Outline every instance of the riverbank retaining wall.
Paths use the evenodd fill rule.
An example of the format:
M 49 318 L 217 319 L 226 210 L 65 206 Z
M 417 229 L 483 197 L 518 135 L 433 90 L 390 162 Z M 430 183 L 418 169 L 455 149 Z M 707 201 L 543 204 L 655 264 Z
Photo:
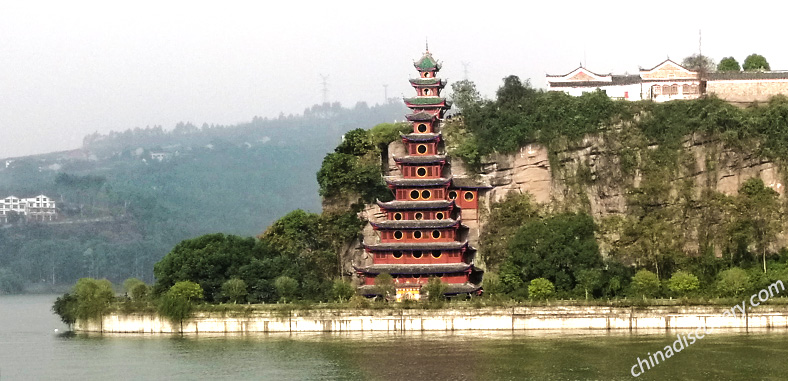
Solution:
M 714 307 L 647 307 L 643 308 L 593 307 L 575 307 L 533 307 L 423 310 L 419 309 L 355 310 L 324 310 L 256 311 L 243 314 L 196 313 L 194 317 L 175 324 L 154 314 L 114 313 L 106 315 L 99 321 L 78 321 L 74 327 L 76 331 L 114 333 L 182 333 L 325 332 L 363 332 L 382 331 L 393 332 L 416 331 L 503 330 L 620 330 L 693 329 L 700 327 L 741 328 L 788 328 L 788 306 L 763 306 L 743 314 L 736 310 L 736 317 L 724 313 L 732 308 Z

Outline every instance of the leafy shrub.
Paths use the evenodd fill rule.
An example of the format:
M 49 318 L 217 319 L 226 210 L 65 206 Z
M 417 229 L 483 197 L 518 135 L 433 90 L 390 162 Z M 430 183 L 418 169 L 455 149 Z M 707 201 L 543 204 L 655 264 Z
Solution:
M 294 300 L 298 287 L 298 282 L 294 279 L 284 275 L 275 279 L 274 284 L 276 291 L 279 296 L 281 301 L 286 302 Z
M 242 303 L 245 301 L 248 294 L 246 282 L 241 279 L 237 278 L 233 278 L 223 283 L 221 290 L 222 295 L 230 302 L 234 304 L 238 303 Z
M 718 276 L 717 284 L 717 290 L 722 297 L 733 297 L 740 296 L 751 289 L 752 289 L 752 283 L 746 271 L 737 267 L 736 267 L 722 271 Z
M 649 298 L 658 296 L 660 292 L 660 282 L 656 274 L 650 271 L 641 268 L 632 278 L 630 285 L 633 295 L 645 298 Z
M 427 284 L 422 287 L 422 292 L 426 295 L 426 299 L 430 302 L 437 302 L 442 301 L 446 298 L 444 295 L 447 289 L 447 285 L 440 280 L 440 278 L 434 277 L 430 277 Z
M 536 300 L 545 300 L 549 298 L 554 295 L 555 289 L 553 283 L 548 280 L 544 278 L 536 278 L 531 281 L 528 287 L 528 290 L 530 298 Z
M 700 286 L 699 278 L 693 274 L 683 271 L 678 271 L 673 274 L 668 283 L 668 288 L 674 293 L 679 296 L 686 296 L 698 290 Z
M 333 283 L 332 289 L 332 293 L 334 300 L 341 302 L 347 301 L 355 295 L 355 290 L 353 286 L 349 281 L 341 279 L 336 279 Z

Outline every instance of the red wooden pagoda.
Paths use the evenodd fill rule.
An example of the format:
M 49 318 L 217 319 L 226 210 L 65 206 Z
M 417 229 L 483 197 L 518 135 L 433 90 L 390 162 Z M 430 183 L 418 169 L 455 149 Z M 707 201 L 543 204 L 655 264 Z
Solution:
M 441 141 L 440 125 L 446 111 L 451 107 L 451 103 L 439 95 L 447 82 L 436 77 L 441 67 L 428 50 L 414 65 L 420 76 L 409 81 L 416 91 L 416 96 L 403 99 L 412 112 L 406 118 L 413 126 L 413 132 L 402 136 L 407 155 L 393 158 L 400 170 L 401 176 L 386 177 L 387 184 L 394 191 L 395 201 L 377 203 L 385 216 L 383 221 L 370 223 L 379 234 L 379 243 L 363 243 L 372 260 L 372 265 L 356 268 L 362 282 L 360 289 L 363 294 L 371 296 L 376 294 L 375 277 L 386 272 L 394 278 L 397 300 L 420 298 L 421 288 L 433 276 L 447 284 L 447 295 L 467 294 L 479 292 L 482 272 L 474 267 L 475 250 L 467 244 L 468 228 L 462 225 L 461 218 L 465 209 L 472 210 L 475 219 L 478 206 L 478 186 L 473 182 L 453 181 Z

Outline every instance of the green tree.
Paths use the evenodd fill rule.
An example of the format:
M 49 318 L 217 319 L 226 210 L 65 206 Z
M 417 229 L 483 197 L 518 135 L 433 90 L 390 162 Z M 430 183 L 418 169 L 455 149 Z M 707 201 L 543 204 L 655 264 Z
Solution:
M 763 272 L 766 273 L 767 269 L 766 257 L 768 248 L 770 244 L 781 230 L 782 214 L 780 210 L 779 193 L 766 186 L 760 178 L 751 178 L 744 182 L 740 188 L 737 206 L 738 216 L 742 217 L 741 221 L 751 233 L 757 252 L 762 258 Z
M 148 296 L 150 289 L 148 285 L 140 279 L 134 278 L 129 278 L 124 281 L 123 286 L 126 293 L 133 301 L 140 301 L 144 300 Z
M 724 72 L 728 72 L 732 71 L 736 72 L 741 71 L 741 67 L 738 61 L 733 57 L 726 57 L 722 58 L 717 66 L 717 71 Z
M 396 296 L 396 290 L 394 281 L 393 277 L 389 274 L 385 273 L 381 273 L 376 276 L 374 280 L 375 292 L 386 300 Z
M 355 295 L 355 290 L 350 282 L 346 280 L 342 279 L 337 279 L 333 281 L 332 292 L 334 300 L 341 302 L 345 302 Z
M 237 278 L 232 278 L 223 283 L 221 290 L 222 295 L 230 302 L 234 304 L 239 303 L 243 303 L 246 299 L 247 294 L 248 294 L 246 282 L 241 279 Z
M 726 297 L 739 297 L 752 288 L 752 282 L 746 271 L 737 267 L 736 267 L 722 271 L 718 276 L 716 287 L 721 296 Z
M 425 294 L 428 301 L 431 302 L 439 302 L 445 299 L 444 295 L 448 288 L 446 284 L 442 282 L 440 278 L 436 277 L 430 277 L 426 285 L 422 286 L 422 290 Z
M 753 53 L 745 58 L 743 65 L 743 71 L 767 71 L 771 70 L 768 62 L 764 56 L 757 54 Z
M 280 299 L 284 302 L 292 301 L 295 297 L 298 287 L 298 282 L 294 279 L 284 275 L 275 279 L 274 284 L 277 293 L 280 297 Z
M 655 297 L 659 294 L 660 288 L 660 282 L 656 274 L 650 271 L 641 268 L 633 277 L 630 284 L 633 295 L 645 298 Z
M 387 147 L 389 143 L 399 140 L 401 134 L 412 132 L 412 125 L 408 123 L 382 123 L 376 125 L 372 128 L 369 131 L 373 145 L 379 149 Z
M 521 227 L 510 242 L 510 254 L 506 261 L 511 266 L 505 266 L 501 272 L 503 277 L 509 276 L 508 272 L 514 270 L 524 282 L 536 278 L 545 278 L 553 282 L 558 290 L 569 291 L 574 287 L 578 272 L 585 269 L 600 268 L 602 264 L 602 260 L 594 234 L 595 226 L 593 219 L 587 214 L 565 213 L 551 216 L 541 220 L 535 220 L 528 222 Z
M 709 57 L 698 54 L 693 54 L 693 55 L 686 57 L 682 60 L 682 66 L 690 70 L 702 72 L 707 73 L 715 69 L 715 65 L 714 60 Z
M 536 278 L 531 281 L 528 287 L 529 295 L 531 299 L 538 300 L 545 300 L 550 298 L 555 293 L 555 288 L 552 282 L 547 279 L 543 278 Z
M 254 239 L 218 233 L 205 235 L 192 239 L 185 240 L 179 243 L 160 261 L 154 267 L 154 273 L 157 279 L 154 289 L 155 294 L 161 294 L 180 281 L 190 281 L 200 284 L 205 293 L 205 299 L 210 302 L 214 302 L 219 295 L 222 284 L 234 276 L 239 276 L 240 268 L 261 255 Z
M 69 328 L 76 322 L 77 316 L 77 309 L 78 301 L 75 295 L 66 292 L 65 294 L 57 298 L 52 308 L 53 312 L 58 315 L 63 323 L 69 326 Z
M 700 286 L 700 283 L 698 277 L 691 273 L 683 271 L 676 271 L 671 277 L 668 282 L 668 288 L 674 293 L 680 296 L 685 296 L 698 290 Z
M 585 299 L 588 300 L 590 292 L 593 297 L 593 292 L 601 285 L 602 281 L 602 269 L 584 269 L 577 272 L 576 276 L 578 285 L 583 288 L 585 295 Z
M 198 283 L 188 281 L 179 281 L 168 290 L 159 300 L 157 308 L 160 315 L 168 319 L 174 324 L 179 324 L 181 332 L 183 328 L 183 321 L 191 316 L 195 303 L 203 299 L 203 290 Z
M 506 259 L 509 253 L 509 242 L 523 224 L 538 217 L 538 210 L 533 204 L 529 193 L 523 193 L 509 192 L 501 201 L 490 203 L 490 216 L 480 236 L 480 257 L 489 270 L 496 271 Z
M 6 268 L 0 268 L 0 294 L 14 294 L 21 293 L 24 287 L 24 283 L 22 277 L 18 274 Z
M 355 156 L 362 156 L 370 152 L 375 148 L 368 130 L 358 128 L 350 131 L 345 134 L 341 143 L 336 147 L 335 152 Z
M 451 86 L 452 90 L 451 98 L 454 103 L 454 105 L 463 111 L 471 107 L 474 107 L 482 101 L 481 95 L 476 88 L 475 83 L 469 80 L 466 79 L 454 82 Z
M 111 283 L 105 279 L 100 280 L 89 278 L 80 278 L 77 282 L 73 289 L 72 293 L 75 297 L 77 301 L 75 312 L 76 318 L 86 320 L 96 319 L 100 321 L 101 317 L 105 314 L 114 298 L 114 294 Z

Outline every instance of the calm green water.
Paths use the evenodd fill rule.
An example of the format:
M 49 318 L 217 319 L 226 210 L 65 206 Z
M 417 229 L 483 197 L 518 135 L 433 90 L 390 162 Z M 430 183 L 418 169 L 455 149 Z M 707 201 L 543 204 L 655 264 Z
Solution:
M 675 333 L 656 332 L 649 334 L 571 332 L 567 333 L 528 333 L 496 332 L 380 334 L 305 334 L 168 336 L 164 335 L 86 335 L 64 336 L 54 332 L 66 328 L 48 311 L 55 296 L 0 296 L 0 380 L 103 380 L 107 379 L 164 380 L 224 379 L 287 380 L 416 380 L 522 380 L 617 380 L 634 379 L 629 372 L 637 357 L 662 348 L 675 340 Z M 788 331 L 773 331 L 716 333 L 699 341 L 637 378 L 649 380 L 788 380 Z

